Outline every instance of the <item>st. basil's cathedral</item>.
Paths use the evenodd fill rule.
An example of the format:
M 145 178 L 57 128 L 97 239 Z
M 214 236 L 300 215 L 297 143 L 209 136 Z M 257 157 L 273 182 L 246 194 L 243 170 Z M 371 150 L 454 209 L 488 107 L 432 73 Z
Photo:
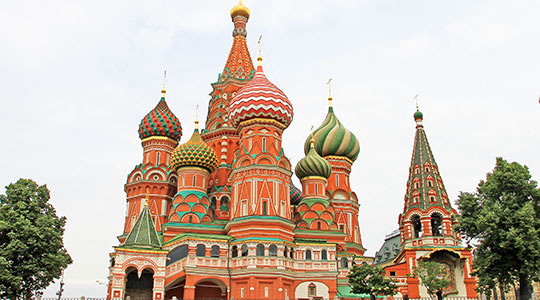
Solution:
M 125 186 L 127 208 L 123 233 L 118 238 L 120 243 L 110 255 L 108 298 L 135 299 L 347 299 L 363 297 L 352 293 L 346 277 L 352 265 L 367 262 L 383 266 L 387 275 L 395 279 L 399 286 L 399 295 L 417 298 L 428 295 L 417 278 L 409 276 L 420 259 L 442 262 L 453 281 L 445 294 L 476 299 L 475 280 L 471 275 L 472 261 L 470 249 L 461 246 L 460 236 L 454 229 L 456 212 L 451 206 L 422 125 L 423 116 L 418 110 L 414 115 L 417 127 L 403 213 L 399 217 L 399 231 L 389 236 L 374 259 L 364 255 L 358 218 L 359 202 L 355 192 L 350 188 L 349 176 L 360 151 L 359 142 L 353 133 L 344 127 L 334 112 L 330 96 L 328 112 L 321 125 L 310 133 L 304 144 L 305 156 L 293 168 L 282 147 L 282 135 L 293 119 L 293 105 L 286 95 L 266 77 L 260 53 L 255 68 L 246 43 L 246 26 L 251 12 L 241 2 L 230 11 L 234 25 L 233 44 L 224 68 L 212 90 L 204 129 L 200 130 L 198 120 L 188 142 L 180 143 L 183 126 L 167 105 L 165 88 L 155 108 L 142 119 L 138 128 L 143 150 L 142 160 L 128 176 Z M 301 182 L 300 190 L 292 182 L 293 172 Z

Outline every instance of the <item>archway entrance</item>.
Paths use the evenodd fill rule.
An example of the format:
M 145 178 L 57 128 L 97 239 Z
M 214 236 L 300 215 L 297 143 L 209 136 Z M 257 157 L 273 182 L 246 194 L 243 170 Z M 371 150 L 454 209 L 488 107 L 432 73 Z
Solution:
M 218 300 L 227 300 L 227 289 L 225 284 L 221 281 L 217 279 L 203 279 L 195 284 L 195 299 Z
M 126 277 L 127 279 L 125 293 L 126 298 L 129 296 L 131 299 L 150 300 L 152 299 L 153 287 L 153 271 L 150 269 L 144 269 L 141 273 L 140 278 L 137 271 L 135 268 L 131 267 L 126 270 Z
M 166 286 L 165 291 L 165 299 L 172 299 L 174 296 L 178 299 L 183 299 L 184 295 L 185 277 L 185 276 L 178 279 Z

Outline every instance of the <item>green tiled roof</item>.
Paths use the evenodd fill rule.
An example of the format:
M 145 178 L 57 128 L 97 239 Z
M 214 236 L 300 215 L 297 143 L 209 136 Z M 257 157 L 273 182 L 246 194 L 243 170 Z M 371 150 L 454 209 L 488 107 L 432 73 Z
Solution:
M 374 263 L 375 265 L 389 261 L 395 259 L 402 249 L 401 244 L 400 238 L 400 234 L 399 230 L 397 230 L 388 235 L 380 249 L 375 254 Z
M 370 299 L 370 295 L 368 294 L 356 294 L 352 293 L 352 287 L 349 285 L 345 286 L 338 286 L 337 289 L 337 295 L 338 297 L 349 298 L 368 299 Z
M 142 210 L 134 226 L 130 232 L 122 246 L 126 247 L 143 248 L 153 249 L 156 248 L 161 248 L 161 241 L 159 237 L 150 214 L 149 208 L 145 205 Z

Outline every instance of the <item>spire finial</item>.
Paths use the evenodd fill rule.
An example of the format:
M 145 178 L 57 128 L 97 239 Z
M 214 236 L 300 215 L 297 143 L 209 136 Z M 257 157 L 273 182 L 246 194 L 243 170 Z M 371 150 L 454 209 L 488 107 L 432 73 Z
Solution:
M 198 109 L 199 105 L 197 103 L 196 108 L 195 124 L 195 130 L 199 131 L 197 130 L 199 130 L 199 125 L 198 127 L 199 122 L 198 117 Z
M 258 41 L 258 59 L 257 57 L 258 65 L 261 66 L 262 66 L 262 35 L 260 35 Z
M 419 104 L 418 100 L 419 94 L 416 94 L 413 99 L 414 99 L 416 103 L 416 108 L 418 112 L 419 109 Z
M 163 98 L 165 97 L 166 89 L 166 70 L 164 70 L 163 89 L 162 87 L 161 93 Z
M 329 107 L 332 107 L 332 101 L 333 99 L 331 95 L 331 84 L 332 78 L 329 78 L 327 83 L 329 91 L 329 95 L 328 99 L 329 103 Z
M 311 147 L 314 148 L 315 144 L 315 142 L 313 130 L 314 126 L 312 124 L 311 127 L 311 137 L 310 144 L 311 142 Z

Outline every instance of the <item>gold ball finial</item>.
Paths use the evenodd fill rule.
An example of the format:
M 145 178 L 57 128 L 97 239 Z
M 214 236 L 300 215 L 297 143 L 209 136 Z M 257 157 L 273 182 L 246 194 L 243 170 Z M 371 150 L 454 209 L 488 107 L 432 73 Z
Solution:
M 239 0 L 239 3 L 231 9 L 231 18 L 234 20 L 235 17 L 239 15 L 243 16 L 248 19 L 249 19 L 250 15 L 250 11 L 247 7 L 242 4 L 242 0 Z

